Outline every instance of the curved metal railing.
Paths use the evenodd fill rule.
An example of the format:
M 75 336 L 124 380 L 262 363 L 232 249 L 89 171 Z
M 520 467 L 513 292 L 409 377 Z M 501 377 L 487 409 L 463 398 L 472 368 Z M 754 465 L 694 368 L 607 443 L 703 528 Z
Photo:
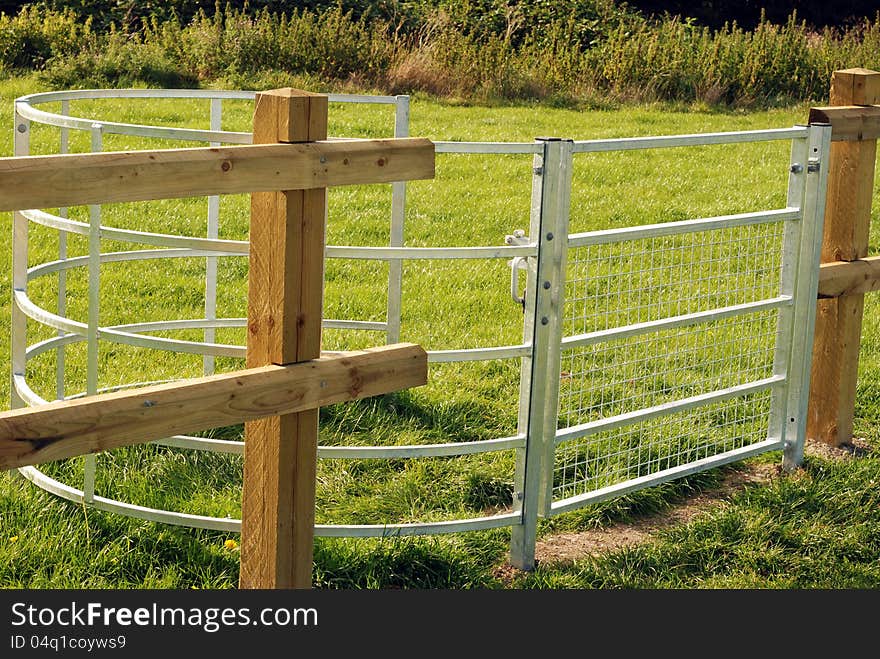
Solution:
M 59 397 L 64 397 L 64 347 L 81 342 L 87 342 L 87 391 L 67 398 L 108 391 L 97 387 L 98 341 L 204 356 L 204 373 L 213 372 L 213 357 L 244 357 L 245 346 L 216 343 L 215 329 L 245 327 L 246 318 L 217 318 L 217 258 L 247 255 L 248 241 L 219 239 L 219 202 L 209 197 L 207 236 L 190 236 L 125 229 L 102 224 L 100 207 L 91 207 L 89 223 L 70 219 L 63 208 L 56 214 L 34 209 L 16 213 L 13 313 L 13 404 L 35 405 L 47 402 L 30 385 L 25 374 L 28 361 L 41 354 L 56 350 Z M 251 133 L 221 130 L 222 104 L 224 100 L 253 100 L 254 91 L 130 89 L 57 91 L 24 96 L 15 100 L 16 155 L 29 155 L 30 122 L 61 129 L 60 153 L 68 152 L 69 131 L 84 131 L 91 135 L 91 151 L 101 151 L 105 134 L 215 144 L 251 144 Z M 103 326 L 98 323 L 98 272 L 102 263 L 192 257 L 207 258 L 205 317 Z M 538 247 L 533 243 L 467 247 L 405 247 L 403 242 L 405 183 L 394 183 L 392 190 L 390 244 L 386 246 L 326 246 L 326 258 L 382 260 L 389 263 L 387 320 L 383 322 L 324 319 L 325 328 L 384 331 L 389 344 L 400 339 L 402 261 L 413 259 L 521 259 L 536 256 Z M 211 102 L 210 130 L 126 123 L 73 116 L 69 110 L 72 100 L 135 99 L 197 99 Z M 238 532 L 241 520 L 198 515 L 141 506 L 94 494 L 95 461 L 87 456 L 83 488 L 76 488 L 51 477 L 33 466 L 19 471 L 41 488 L 69 500 L 137 518 L 178 525 Z M 525 448 L 525 434 L 487 440 L 402 446 L 320 446 L 318 457 L 339 459 L 445 457 Z M 475 518 L 423 523 L 357 525 L 316 525 L 316 535 L 359 537 L 448 533 L 516 525 L 521 519 L 518 511 Z M 429 362 L 437 363 L 522 358 L 532 347 L 525 343 L 466 349 L 429 351 Z M 436 142 L 436 152 L 452 154 L 540 154 L 539 143 Z M 59 259 L 27 268 L 27 223 L 59 231 Z M 89 319 L 86 323 L 66 317 L 66 273 L 80 267 L 89 271 Z M 394 105 L 395 113 L 394 135 L 400 138 L 409 135 L 409 97 L 329 94 L 329 102 Z M 164 446 L 236 454 L 243 453 L 243 442 L 188 436 L 176 436 L 155 442 Z M 37 305 L 27 293 L 27 282 L 52 275 L 58 277 L 58 313 Z M 27 346 L 24 317 L 58 331 L 57 336 Z M 69 258 L 65 243 L 68 234 L 88 237 L 89 254 Z M 204 342 L 154 336 L 157 331 L 204 330 Z M 129 251 L 100 252 L 101 238 L 148 247 Z M 61 112 L 51 112 L 39 107 L 48 103 L 61 103 Z M 149 383 L 131 383 L 127 388 Z

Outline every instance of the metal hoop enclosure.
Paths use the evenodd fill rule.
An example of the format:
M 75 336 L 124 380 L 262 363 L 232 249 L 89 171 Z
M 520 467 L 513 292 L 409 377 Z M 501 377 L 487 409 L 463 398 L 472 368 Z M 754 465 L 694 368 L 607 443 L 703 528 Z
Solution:
M 520 567 L 533 567 L 537 519 L 770 450 L 785 450 L 785 465 L 797 464 L 802 456 L 825 186 L 830 127 L 799 127 L 729 133 L 583 141 L 540 139 L 532 143 L 435 142 L 437 154 L 531 154 L 533 159 L 530 230 L 508 236 L 505 244 L 475 247 L 406 247 L 403 242 L 407 184 L 393 183 L 388 246 L 327 246 L 326 258 L 386 261 L 389 265 L 386 321 L 324 319 L 325 328 L 384 331 L 388 344 L 400 340 L 402 262 L 411 259 L 510 259 L 512 268 L 512 295 L 524 308 L 523 340 L 520 344 L 428 352 L 432 363 L 509 359 L 522 360 L 517 433 L 488 440 L 400 446 L 320 446 L 318 457 L 338 459 L 448 457 L 516 449 L 513 510 L 475 518 L 421 523 L 316 526 L 316 535 L 334 537 L 443 534 L 511 526 L 511 563 Z M 102 224 L 100 207 L 90 207 L 88 223 L 36 209 L 13 214 L 12 405 L 44 404 L 25 377 L 29 359 L 55 350 L 58 397 L 64 397 L 64 347 L 81 341 L 87 347 L 86 395 L 100 392 L 98 374 L 99 341 L 201 355 L 205 374 L 213 372 L 215 357 L 244 357 L 244 346 L 216 342 L 217 329 L 243 327 L 245 318 L 217 318 L 217 258 L 247 254 L 248 242 L 219 238 L 219 198 L 208 198 L 207 235 L 185 236 L 118 228 Z M 776 141 L 792 142 L 787 205 L 783 208 L 584 233 L 569 232 L 572 175 L 578 154 Z M 34 94 L 15 101 L 15 155 L 29 155 L 31 122 L 61 128 L 60 152 L 67 152 L 70 130 L 89 132 L 92 151 L 101 151 L 104 135 L 112 134 L 219 144 L 249 144 L 250 133 L 220 130 L 224 100 L 253 100 L 254 92 L 185 90 L 85 90 Z M 99 322 L 99 271 L 105 263 L 185 257 L 206 258 L 204 318 L 102 326 Z M 81 119 L 70 114 L 70 101 L 110 98 L 172 98 L 204 100 L 210 104 L 210 131 Z M 71 501 L 142 519 L 206 529 L 240 531 L 240 520 L 189 514 L 141 506 L 95 494 L 95 460 L 87 456 L 82 489 L 53 479 L 33 466 L 19 471 L 39 487 Z M 613 394 L 590 403 L 591 373 L 603 364 L 638 385 L 675 372 L 685 367 L 708 369 L 687 386 L 664 386 L 638 396 Z M 32 223 L 59 231 L 58 259 L 28 268 L 28 226 Z M 66 272 L 84 267 L 88 274 L 88 322 L 66 318 Z M 409 136 L 409 97 L 329 95 L 330 102 L 384 104 L 395 108 L 394 136 Z M 179 435 L 156 443 L 171 447 L 241 454 L 242 442 Z M 50 275 L 58 278 L 58 314 L 41 307 L 28 296 L 28 282 Z M 643 373 L 660 355 L 658 345 L 686 345 L 684 362 L 662 365 Z M 721 337 L 736 355 L 706 368 L 712 337 Z M 27 318 L 57 331 L 57 336 L 28 345 L 26 333 Z M 695 281 L 682 274 L 704 258 L 705 249 L 712 249 L 711 273 Z M 68 257 L 66 235 L 77 234 L 88 238 L 88 255 Z M 203 330 L 203 342 L 152 336 L 156 331 Z M 147 246 L 133 251 L 101 252 L 101 238 Z M 758 356 L 738 344 L 756 332 L 766 340 Z M 743 267 L 730 244 L 752 250 Z M 519 271 L 526 271 L 526 292 L 518 298 L 516 284 Z M 681 290 L 691 284 L 700 290 L 693 304 Z M 46 112 L 37 106 L 60 101 L 61 113 Z M 707 426 L 719 431 L 702 438 Z

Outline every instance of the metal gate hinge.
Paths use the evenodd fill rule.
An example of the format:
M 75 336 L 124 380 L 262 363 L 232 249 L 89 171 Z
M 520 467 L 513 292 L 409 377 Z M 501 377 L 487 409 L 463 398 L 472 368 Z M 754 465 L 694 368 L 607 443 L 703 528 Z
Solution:
M 807 171 L 811 173 L 820 172 L 820 160 L 817 158 L 811 158 L 808 160 Z

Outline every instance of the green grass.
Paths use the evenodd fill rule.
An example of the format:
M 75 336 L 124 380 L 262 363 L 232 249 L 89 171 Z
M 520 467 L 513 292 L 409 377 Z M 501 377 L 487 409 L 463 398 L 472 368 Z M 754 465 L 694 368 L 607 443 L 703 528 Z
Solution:
M 873 493 L 879 475 L 877 458 L 869 455 L 842 465 L 811 458 L 804 473 L 741 494 L 720 512 L 670 532 L 654 543 L 565 566 L 546 567 L 514 581 L 513 587 L 875 587 L 878 583 L 876 532 L 880 515 Z M 237 553 L 223 544 L 235 534 L 183 529 L 129 519 L 64 502 L 4 474 L 0 478 L 0 585 L 7 587 L 226 588 L 237 584 Z M 785 203 L 787 144 L 578 156 L 572 204 L 572 230 L 578 231 L 779 207 Z M 510 452 L 448 459 L 321 461 L 318 474 L 318 521 L 324 523 L 385 523 L 467 518 L 507 508 L 513 495 L 514 454 Z M 500 362 L 432 367 L 428 387 L 322 410 L 322 444 L 410 444 L 487 439 L 515 433 L 519 364 Z M 805 120 L 805 106 L 757 112 L 714 112 L 678 106 L 633 106 L 622 110 L 585 112 L 535 105 L 488 108 L 440 103 L 419 97 L 413 100 L 411 134 L 435 139 L 529 141 L 541 134 L 579 139 L 783 127 Z M 439 155 L 436 180 L 409 185 L 406 243 L 414 246 L 497 245 L 516 228 L 528 229 L 531 157 Z M 492 572 L 505 559 L 510 531 L 500 530 L 441 537 L 368 540 L 317 540 L 315 584 L 329 588 L 455 588 L 506 587 Z M 405 264 L 403 338 L 434 350 L 519 343 L 523 314 L 509 298 L 509 269 L 502 260 L 488 263 L 413 261 Z M 148 446 L 98 455 L 98 493 L 142 505 L 159 506 L 196 514 L 240 516 L 241 458 Z M 102 268 L 102 324 L 201 316 L 204 261 L 196 258 L 108 265 Z M 715 470 L 541 522 L 541 533 L 592 528 L 664 509 L 686 495 L 716 484 L 722 474 Z M 332 318 L 382 319 L 385 301 L 386 266 L 330 260 L 327 264 L 325 315 Z M 328 243 L 370 245 L 387 241 L 388 186 L 364 186 L 331 191 Z M 101 386 L 200 375 L 201 358 L 119 346 L 103 346 Z M 201 199 L 105 206 L 105 224 L 150 231 L 197 233 L 205 231 L 206 203 Z M 207 103 L 133 100 L 74 104 L 77 115 L 134 122 L 207 127 Z M 859 433 L 876 445 L 878 340 L 876 303 L 868 297 L 858 405 Z M 390 109 L 332 105 L 331 134 L 372 137 L 390 136 Z M 245 315 L 247 260 L 230 258 L 220 265 L 220 316 Z M 222 200 L 222 237 L 246 239 L 249 208 L 245 196 L 231 196 Z M 12 99 L 39 88 L 32 77 L 0 81 L 0 125 L 12 126 Z M 54 356 L 47 354 L 32 360 L 28 375 L 41 396 L 54 397 Z M 327 331 L 325 348 L 362 347 L 383 342 L 381 333 Z M 57 233 L 33 228 L 30 254 L 31 264 L 57 258 Z M 86 318 L 85 273 L 73 272 L 68 279 L 68 315 Z M 85 387 L 84 346 L 68 348 L 67 395 Z M 224 129 L 248 130 L 251 108 L 245 102 L 225 104 Z M 81 459 L 47 465 L 45 472 L 77 486 L 81 481 Z M 10 290 L 10 216 L 4 213 L 0 273 L 4 290 Z M 29 285 L 32 299 L 52 310 L 57 288 L 48 276 Z M 57 130 L 37 126 L 32 135 L 33 153 L 56 152 Z M 9 298 L 0 312 L 0 363 L 9 363 Z M 669 390 L 677 396 L 718 379 L 710 369 Z M 158 142 L 109 136 L 104 149 L 157 147 Z M 12 130 L 0 132 L 0 154 L 11 155 Z M 218 331 L 221 342 L 243 342 L 240 330 Z M 70 254 L 85 254 L 85 241 L 71 237 Z M 817 564 L 825 559 L 845 565 L 839 574 Z M 31 324 L 30 342 L 52 334 Z M 0 378 L 0 400 L 9 400 L 8 378 Z M 239 368 L 240 360 L 219 359 L 219 369 Z M 87 150 L 84 136 L 76 135 L 70 150 Z M 105 240 L 104 251 L 130 248 Z M 719 326 L 717 346 L 731 335 Z M 198 331 L 168 335 L 200 339 Z M 691 356 L 705 356 L 712 346 L 703 346 Z M 635 370 L 625 376 L 638 384 L 640 375 Z

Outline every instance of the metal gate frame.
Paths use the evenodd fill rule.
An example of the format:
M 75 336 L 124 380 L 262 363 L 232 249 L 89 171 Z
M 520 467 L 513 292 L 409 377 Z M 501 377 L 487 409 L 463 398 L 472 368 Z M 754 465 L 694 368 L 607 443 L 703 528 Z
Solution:
M 518 464 L 515 497 L 523 517 L 522 525 L 513 529 L 510 560 L 515 567 L 533 569 L 537 520 L 772 450 L 784 450 L 783 467 L 790 470 L 802 462 L 805 431 L 825 197 L 831 129 L 826 123 L 788 129 L 577 142 L 550 138 L 542 139 L 543 153 L 535 156 L 533 201 L 530 234 L 538 246 L 538 256 L 529 263 L 525 305 L 525 333 L 532 336 L 533 355 L 524 360 L 520 412 L 520 429 L 528 439 Z M 665 317 L 574 336 L 563 336 L 567 252 L 577 247 L 693 233 L 773 222 L 784 222 L 778 296 L 759 301 Z M 770 141 L 792 140 L 786 208 L 780 209 L 623 228 L 570 235 L 568 230 L 574 154 Z M 777 310 L 773 376 L 640 409 L 560 429 L 561 352 L 568 348 L 672 328 L 690 326 L 765 310 Z M 554 462 L 559 445 L 602 431 L 767 390 L 772 392 L 765 440 L 558 500 L 553 497 Z

